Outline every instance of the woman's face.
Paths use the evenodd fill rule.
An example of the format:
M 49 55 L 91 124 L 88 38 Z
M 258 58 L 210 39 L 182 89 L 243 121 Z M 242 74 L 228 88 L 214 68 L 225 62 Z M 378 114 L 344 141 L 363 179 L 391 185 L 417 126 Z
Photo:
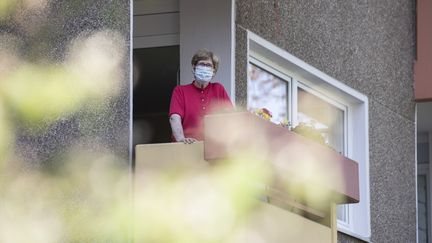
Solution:
M 193 67 L 193 71 L 195 78 L 195 80 L 203 84 L 211 81 L 215 74 L 215 71 L 211 59 L 206 59 L 196 62 L 198 63 L 194 66 Z

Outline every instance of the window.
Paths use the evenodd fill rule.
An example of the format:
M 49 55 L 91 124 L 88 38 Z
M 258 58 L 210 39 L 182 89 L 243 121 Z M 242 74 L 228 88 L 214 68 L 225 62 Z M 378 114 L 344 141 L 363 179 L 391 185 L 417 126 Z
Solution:
M 277 123 L 281 122 L 285 120 L 289 120 L 290 94 L 290 83 L 287 77 L 280 74 L 277 76 L 276 71 L 271 72 L 252 63 L 248 67 L 249 78 L 248 87 L 248 109 L 254 110 L 265 107 L 273 112 L 272 122 Z M 272 70 L 268 66 L 267 69 Z M 262 63 L 261 66 L 265 66 Z
M 367 241 L 370 236 L 369 186 L 368 165 L 368 104 L 367 97 L 325 74 L 251 32 L 248 32 L 248 109 L 268 108 L 273 114 L 272 122 L 278 124 L 286 119 L 294 126 L 303 123 L 310 125 L 321 132 L 326 142 L 336 151 L 358 162 L 359 164 L 360 203 L 337 206 L 338 230 Z

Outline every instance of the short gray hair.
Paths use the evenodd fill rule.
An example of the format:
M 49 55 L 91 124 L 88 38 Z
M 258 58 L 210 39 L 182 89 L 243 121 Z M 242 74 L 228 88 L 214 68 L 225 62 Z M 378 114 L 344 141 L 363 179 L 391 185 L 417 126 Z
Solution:
M 213 66 L 216 72 L 218 70 L 219 62 L 219 57 L 212 52 L 206 49 L 201 49 L 197 51 L 192 58 L 191 63 L 195 67 L 197 63 L 202 60 L 206 60 L 208 59 L 212 60 Z

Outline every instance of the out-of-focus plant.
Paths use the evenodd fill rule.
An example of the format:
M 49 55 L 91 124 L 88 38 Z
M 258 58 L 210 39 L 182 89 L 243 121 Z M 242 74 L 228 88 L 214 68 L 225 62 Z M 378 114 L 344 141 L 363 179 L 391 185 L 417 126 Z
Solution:
M 1 174 L 0 193 L 2 201 L 0 205 L 0 242 L 87 242 L 91 241 L 106 242 L 121 242 L 127 239 L 128 229 L 124 223 L 130 215 L 126 209 L 130 207 L 127 191 L 129 187 L 129 182 L 126 171 L 115 162 L 120 160 L 108 152 L 104 155 L 84 153 L 80 150 L 76 151 L 71 150 L 70 154 L 65 156 L 65 166 L 55 173 L 42 170 L 32 170 L 22 173 L 22 166 L 10 164 Z
M 21 61 L 13 71 L 6 74 L 0 84 L 0 93 L 5 102 L 14 113 L 24 121 L 33 124 L 52 122 L 62 116 L 68 115 L 82 108 L 86 103 L 90 103 L 95 108 L 97 103 L 109 97 L 117 95 L 120 89 L 121 73 L 121 66 L 125 56 L 125 42 L 118 33 L 110 31 L 103 31 L 91 35 L 86 38 L 81 37 L 74 41 L 69 51 L 68 58 L 64 63 L 48 65 L 37 65 Z
M 247 223 L 248 217 L 253 211 L 259 211 L 259 202 L 258 197 L 264 193 L 264 185 L 269 183 L 270 175 L 268 164 L 249 154 L 245 154 L 228 160 L 218 162 L 219 164 L 207 169 L 199 171 L 178 171 L 174 174 L 152 171 L 142 174 L 138 174 L 135 186 L 135 237 L 136 242 L 154 242 L 158 243 L 179 242 L 227 242 L 238 233 L 239 229 Z
M 260 108 L 262 109 L 257 109 L 253 111 L 253 113 L 262 118 L 266 120 L 270 121 L 271 117 L 272 119 L 272 115 L 271 113 L 268 109 L 264 108 Z
M 60 1 L 38 0 L 1 0 L 0 6 L 0 242 L 126 242 L 130 237 L 131 196 L 130 177 L 124 159 L 113 151 L 109 150 L 79 130 L 76 136 L 67 136 L 69 127 L 62 127 L 55 133 L 49 146 L 40 146 L 47 138 L 46 132 L 53 126 L 64 121 L 73 120 L 82 114 L 98 117 L 102 113 L 111 114 L 105 110 L 111 100 L 116 100 L 124 88 L 122 84 L 126 74 L 125 68 L 127 45 L 124 37 L 119 31 L 102 28 L 70 33 L 65 29 L 57 29 L 62 26 L 62 19 L 47 19 L 52 6 L 64 4 Z M 41 161 L 31 156 L 39 150 L 52 155 L 54 166 L 40 166 Z M 61 150 L 54 149 L 58 141 L 65 142 L 68 147 Z M 27 145 L 34 149 L 27 155 L 28 147 L 21 146 L 26 139 L 30 139 Z M 55 40 L 50 38 L 61 35 L 71 35 L 66 38 Z M 89 5 L 94 1 L 86 1 Z M 53 50 L 63 46 L 61 50 Z
M 108 149 L 92 150 L 99 142 L 87 137 L 74 140 L 50 162 L 56 166 L 41 167 L 31 165 L 40 162 L 21 157 L 21 151 L 26 149 L 17 145 L 17 137 L 23 133 L 29 136 L 43 136 L 50 127 L 62 120 L 73 119 L 78 113 L 97 117 L 99 107 L 105 107 L 108 100 L 121 94 L 125 71 L 126 43 L 123 36 L 117 31 L 103 29 L 96 31 L 83 31 L 69 41 L 60 59 L 45 57 L 43 51 L 50 51 L 42 40 L 49 39 L 50 31 L 44 37 L 39 31 L 50 29 L 46 26 L 24 22 L 25 16 L 42 11 L 37 20 L 44 24 L 43 10 L 50 9 L 49 1 L 33 0 L 11 1 L 7 0 L 0 3 L 0 16 L 13 22 L 13 27 L 21 30 L 24 36 L 0 33 L 0 211 L 0 242 L 127 242 L 133 238 L 138 242 L 215 242 L 228 241 L 242 224 L 246 217 L 256 206 L 258 201 L 253 197 L 262 193 L 263 185 L 268 178 L 268 170 L 251 155 L 240 156 L 213 168 L 196 174 L 184 173 L 164 174 L 151 177 L 151 182 L 145 184 L 135 183 L 135 206 L 132 202 L 131 176 L 126 166 L 120 162 L 125 160 Z M 77 9 L 91 5 L 91 1 L 82 2 L 75 1 L 71 7 Z M 78 126 L 89 126 L 91 121 L 80 121 Z M 91 144 L 90 149 L 86 149 L 86 143 Z M 47 153 L 59 153 L 54 150 Z M 111 15 L 116 13 L 107 11 Z
M 0 2 L 0 19 L 5 16 L 9 15 L 10 12 L 13 11 L 17 4 L 17 1 L 11 0 L 4 0 Z
M 292 127 L 290 122 L 286 119 L 282 120 L 279 125 L 292 131 L 300 135 L 326 146 L 330 147 L 325 141 L 325 140 L 321 132 L 311 125 L 304 123 L 299 123 L 296 127 Z M 256 115 L 268 121 L 272 118 L 272 114 L 269 110 L 265 108 L 261 108 L 254 111 L 252 112 Z
M 97 114 L 123 91 L 127 45 L 124 37 L 119 31 L 103 28 L 82 31 L 72 38 L 67 33 L 52 33 L 61 23 L 52 30 L 43 15 L 51 6 L 49 0 L 1 0 L 0 5 L 0 21 L 13 21 L 12 27 L 20 30 L 13 33 L 0 32 L 0 242 L 44 242 L 127 242 L 134 238 L 136 242 L 201 242 L 236 242 L 236 237 L 248 222 L 250 213 L 260 214 L 259 198 L 265 193 L 265 187 L 271 183 L 273 174 L 266 157 L 270 152 L 267 141 L 257 139 L 248 151 L 244 151 L 209 169 L 197 172 L 177 171 L 165 174 L 146 174 L 144 181 L 136 181 L 133 201 L 130 174 L 121 157 L 113 151 L 98 145 L 98 140 L 82 136 L 69 143 L 66 151 L 47 151 L 51 153 L 59 153 L 52 162 L 57 166 L 41 168 L 31 165 L 38 162 L 21 157 L 20 150 L 27 149 L 17 146 L 20 133 L 43 134 L 51 126 L 62 120 L 73 119 L 78 113 L 90 116 Z M 74 14 L 79 13 L 92 4 L 92 0 L 80 1 L 56 1 L 74 10 L 63 13 L 68 18 L 78 18 Z M 55 37 L 68 36 L 63 52 L 53 54 L 57 59 L 50 57 L 42 58 L 53 44 L 51 33 Z M 110 5 L 107 18 L 120 18 Z M 266 119 L 272 116 L 267 109 L 260 114 Z M 80 121 L 77 126 L 88 126 L 92 121 Z M 236 138 L 223 138 L 230 144 L 236 144 Z M 62 134 L 55 134 L 62 140 Z
M 292 131 L 298 134 L 310 139 L 323 145 L 327 145 L 324 138 L 320 132 L 312 126 L 305 123 L 299 123 L 297 126 L 292 129 Z
M 284 118 L 284 120 L 280 122 L 280 125 L 285 128 L 287 128 L 291 130 L 291 125 L 290 121 L 286 118 Z

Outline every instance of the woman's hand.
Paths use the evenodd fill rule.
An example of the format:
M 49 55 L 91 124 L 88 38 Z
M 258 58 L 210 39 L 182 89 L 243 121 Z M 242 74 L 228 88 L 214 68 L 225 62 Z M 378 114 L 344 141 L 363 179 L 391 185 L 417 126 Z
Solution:
M 186 144 L 191 144 L 196 142 L 197 140 L 193 138 L 184 138 L 182 142 L 184 142 Z
M 172 114 L 170 118 L 170 123 L 174 137 L 177 142 L 182 142 L 186 144 L 191 144 L 196 142 L 197 141 L 195 138 L 191 138 L 187 137 L 187 138 L 184 137 L 183 128 L 181 122 L 181 117 L 177 114 Z

